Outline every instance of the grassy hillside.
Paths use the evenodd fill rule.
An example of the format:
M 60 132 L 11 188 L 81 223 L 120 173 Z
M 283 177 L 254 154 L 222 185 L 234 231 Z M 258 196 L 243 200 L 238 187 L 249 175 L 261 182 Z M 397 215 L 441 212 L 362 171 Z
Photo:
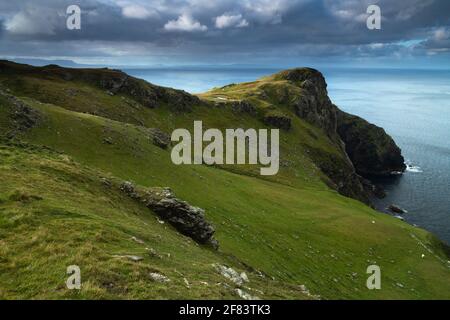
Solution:
M 102 183 L 104 178 L 115 179 L 76 163 L 69 156 L 38 147 L 19 144 L 3 143 L 0 147 L 2 176 L 3 183 L 0 188 L 0 299 L 28 298 L 39 299 L 45 298 L 108 299 L 214 298 L 219 299 L 238 298 L 233 286 L 214 269 L 213 264 L 229 265 L 239 271 L 247 271 L 250 281 L 243 289 L 250 294 L 270 298 L 310 298 L 294 285 L 290 286 L 259 275 L 249 269 L 234 257 L 199 247 L 190 239 L 182 236 L 165 224 L 161 224 L 148 209 Z M 67 265 L 79 265 L 82 271 L 82 291 L 68 291 L 65 286 Z M 152 271 L 161 274 L 172 280 L 167 283 L 154 283 L 149 276 Z M 144 260 L 137 262 L 127 259 L 127 255 L 141 256 Z
M 410 298 L 414 299 L 450 298 L 450 270 L 443 247 L 430 233 L 378 212 L 360 202 L 343 196 L 331 188 L 333 184 L 320 169 L 322 161 L 338 166 L 345 165 L 345 155 L 326 131 L 297 117 L 289 108 L 270 99 L 272 88 L 274 96 L 296 88 L 276 79 L 266 78 L 258 82 L 219 89 L 201 96 L 202 100 L 187 113 L 165 103 L 150 109 L 126 93 L 110 93 L 87 81 L 68 81 L 46 76 L 34 69 L 30 74 L 0 73 L 1 86 L 23 104 L 36 111 L 36 122 L 29 128 L 17 130 L 18 121 L 14 120 L 15 104 L 5 93 L 0 98 L 0 126 L 2 135 L 27 144 L 3 142 L 0 177 L 5 183 L 0 186 L 0 238 L 2 254 L 0 260 L 0 296 L 4 298 L 32 297 L 109 298 L 237 298 L 232 288 L 216 284 L 227 282 L 210 264 L 217 263 L 231 266 L 237 270 L 247 270 L 250 280 L 248 292 L 262 298 L 308 298 L 299 286 L 304 285 L 314 294 L 324 298 Z M 194 120 L 203 120 L 206 127 L 229 128 L 257 128 L 266 126 L 261 120 L 267 112 L 266 108 L 290 117 L 291 130 L 281 130 L 281 160 L 283 165 L 278 176 L 261 178 L 256 167 L 246 166 L 233 167 L 175 166 L 170 159 L 170 152 L 153 145 L 149 128 L 158 128 L 167 132 L 179 127 L 192 128 Z M 101 177 L 119 181 L 129 180 L 143 187 L 171 187 L 178 197 L 206 210 L 206 217 L 215 227 L 220 249 L 216 252 L 196 244 L 165 224 L 161 225 L 146 207 L 102 186 Z M 84 272 L 85 284 L 78 295 L 65 289 L 65 267 L 70 264 L 79 264 Z M 382 269 L 382 290 L 372 292 L 366 288 L 366 267 L 377 263 Z M 257 107 L 254 113 L 238 112 L 222 99 L 241 101 L 244 97 Z M 156 284 L 147 278 L 152 269 L 174 279 L 168 284 Z M 171 257 L 156 259 L 147 256 L 145 246 Z M 140 263 L 112 256 L 135 254 L 146 257 Z M 261 86 L 270 88 L 265 100 L 254 96 Z M 144 246 L 130 240 L 132 235 L 145 241 Z M 188 290 L 183 277 L 191 284 Z

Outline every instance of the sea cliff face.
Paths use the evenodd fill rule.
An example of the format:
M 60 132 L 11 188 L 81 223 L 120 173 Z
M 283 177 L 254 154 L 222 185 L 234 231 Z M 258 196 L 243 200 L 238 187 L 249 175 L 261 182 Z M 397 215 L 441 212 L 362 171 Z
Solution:
M 381 176 L 389 176 L 400 172 L 404 172 L 406 168 L 401 151 L 392 138 L 381 128 L 370 123 L 359 117 L 340 111 L 338 113 L 338 125 L 337 132 L 345 144 L 346 151 L 352 161 L 357 173 L 367 178 Z
M 346 155 L 347 159 L 337 168 L 329 162 L 320 162 L 321 168 L 331 179 L 336 185 L 337 190 L 343 194 L 369 203 L 368 198 L 375 189 L 367 179 L 378 176 L 387 176 L 404 172 L 406 168 L 401 151 L 392 138 L 383 129 L 372 124 L 359 117 L 344 112 L 332 103 L 328 96 L 327 89 L 327 84 L 324 77 L 319 71 L 308 68 L 301 68 L 281 72 L 274 77 L 278 80 L 286 80 L 302 89 L 301 94 L 292 98 L 288 102 L 295 111 L 296 115 L 310 123 L 323 129 L 326 133 Z

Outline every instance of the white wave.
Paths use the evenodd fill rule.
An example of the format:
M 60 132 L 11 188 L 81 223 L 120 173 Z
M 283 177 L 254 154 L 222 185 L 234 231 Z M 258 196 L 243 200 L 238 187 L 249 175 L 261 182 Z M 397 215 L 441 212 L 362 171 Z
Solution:
M 416 173 L 423 173 L 423 170 L 418 166 L 414 165 L 408 160 L 405 162 L 406 166 L 406 170 L 407 172 Z

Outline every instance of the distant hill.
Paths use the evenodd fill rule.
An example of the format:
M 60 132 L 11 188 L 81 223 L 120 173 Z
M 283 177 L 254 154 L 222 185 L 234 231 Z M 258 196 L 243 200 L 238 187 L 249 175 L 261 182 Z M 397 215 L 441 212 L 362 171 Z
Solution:
M 44 66 L 52 64 L 57 65 L 64 67 L 76 68 L 87 67 L 86 65 L 75 63 L 74 61 L 70 60 L 50 60 L 42 59 L 22 58 L 16 58 L 11 61 L 22 64 L 26 64 L 34 66 Z

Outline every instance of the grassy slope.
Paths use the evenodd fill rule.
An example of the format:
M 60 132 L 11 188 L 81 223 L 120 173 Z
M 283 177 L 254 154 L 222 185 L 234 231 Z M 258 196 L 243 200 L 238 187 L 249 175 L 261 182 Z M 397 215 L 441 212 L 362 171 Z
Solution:
M 170 227 L 159 223 L 154 215 L 148 209 L 102 183 L 103 174 L 75 163 L 70 157 L 37 147 L 2 144 L 0 148 L 1 179 L 4 183 L 0 187 L 0 298 L 122 298 L 145 299 L 172 298 L 237 298 L 233 289 L 224 287 L 225 279 L 214 270 L 212 264 L 217 263 L 230 265 L 241 271 L 247 268 L 234 258 L 202 248 L 189 239 L 180 235 Z M 247 271 L 250 281 L 248 293 L 268 298 L 306 298 L 298 289 L 257 275 Z M 79 265 L 82 271 L 82 290 L 78 292 L 65 289 L 66 267 L 73 264 Z M 150 281 L 149 272 L 158 272 L 172 279 L 169 284 L 161 284 Z M 124 258 L 114 257 L 122 255 L 138 255 L 145 258 L 140 262 L 133 262 Z M 162 258 L 151 257 L 145 248 L 153 248 Z M 132 236 L 142 240 L 145 244 L 134 242 Z
M 202 166 L 175 166 L 171 164 L 169 152 L 155 147 L 149 142 L 145 129 L 90 115 L 77 113 L 52 105 L 41 104 L 29 99 L 24 100 L 47 116 L 40 126 L 25 134 L 22 138 L 32 143 L 46 145 L 68 154 L 81 163 L 100 169 L 122 179 L 128 179 L 144 186 L 171 186 L 178 196 L 206 209 L 208 219 L 215 224 L 222 253 L 232 254 L 245 263 L 266 273 L 282 282 L 304 284 L 314 293 L 326 298 L 450 298 L 449 270 L 440 251 L 429 233 L 377 212 L 358 202 L 341 196 L 330 190 L 321 182 L 320 175 L 304 154 L 303 145 L 295 142 L 294 137 L 301 137 L 313 144 L 318 142 L 308 132 L 313 129 L 324 149 L 329 143 L 318 130 L 294 118 L 294 132 L 282 134 L 283 149 L 288 149 L 295 165 L 283 169 L 280 175 L 273 181 L 252 177 L 252 171 L 244 168 L 237 174 L 221 169 Z M 203 119 L 209 126 L 238 127 L 261 126 L 252 117 L 237 115 L 225 110 L 198 108 L 189 114 L 174 114 L 163 108 L 148 111 L 147 125 L 169 130 L 174 127 L 191 127 L 193 119 Z M 383 291 L 370 291 L 365 288 L 367 266 L 373 263 L 380 265 L 383 273 Z M 103 144 L 103 137 L 112 137 L 113 145 Z M 33 257 L 44 263 L 46 258 L 37 255 Z M 88 101 L 78 101 L 82 107 L 88 107 Z M 422 245 L 434 251 L 431 255 Z M 96 92 L 107 100 L 105 93 Z M 193 261 L 186 254 L 185 261 Z M 211 253 L 204 249 L 205 256 Z

